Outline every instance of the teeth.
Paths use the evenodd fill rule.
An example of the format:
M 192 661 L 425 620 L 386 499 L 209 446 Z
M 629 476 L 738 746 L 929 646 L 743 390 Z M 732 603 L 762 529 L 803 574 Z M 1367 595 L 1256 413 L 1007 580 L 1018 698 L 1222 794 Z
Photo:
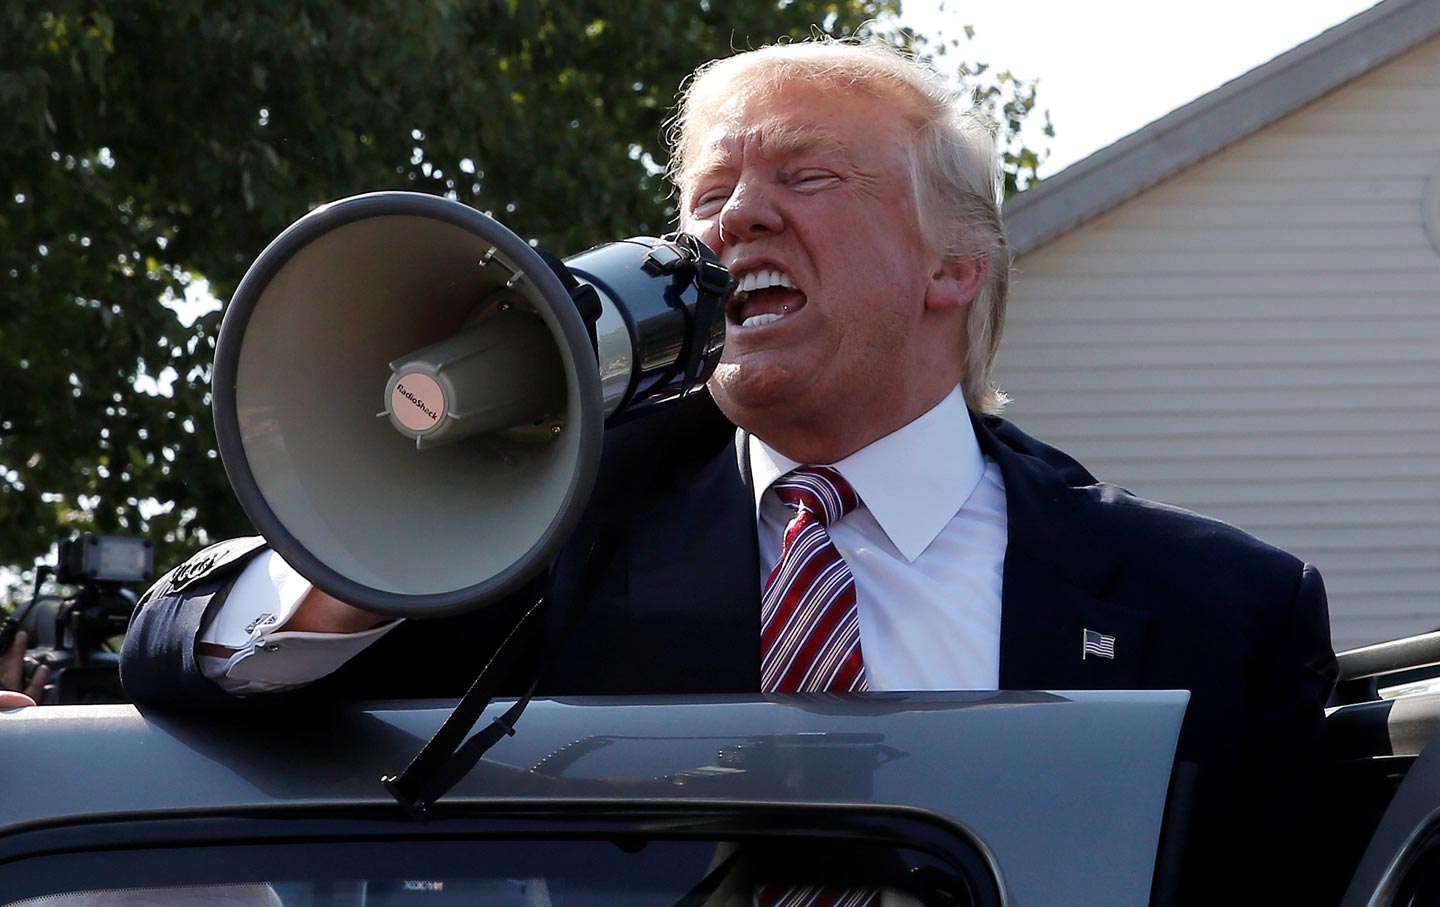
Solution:
M 741 292 L 747 292 L 774 287 L 794 288 L 794 284 L 787 275 L 777 269 L 768 269 L 750 273 L 741 278 L 737 290 Z
M 742 326 L 748 328 L 761 326 L 772 323 L 781 319 L 781 314 L 768 313 L 751 316 L 747 318 L 742 322 Z
M 795 288 L 793 281 L 782 271 L 773 268 L 755 271 L 747 274 L 740 278 L 736 292 L 737 302 L 742 302 L 752 292 L 777 287 L 791 289 Z M 774 313 L 756 314 L 742 320 L 741 326 L 747 328 L 764 326 L 781 319 L 786 313 Z

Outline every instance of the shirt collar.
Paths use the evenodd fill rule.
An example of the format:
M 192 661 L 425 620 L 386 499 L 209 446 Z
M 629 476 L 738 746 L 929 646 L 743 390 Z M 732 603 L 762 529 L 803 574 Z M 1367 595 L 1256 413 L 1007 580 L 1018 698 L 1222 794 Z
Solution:
M 925 550 L 968 501 L 983 476 L 985 464 L 960 388 L 956 388 L 935 407 L 891 434 L 881 438 L 832 466 L 846 478 L 899 552 L 911 563 Z M 763 495 L 776 479 L 800 465 L 751 435 L 748 442 L 757 512 Z

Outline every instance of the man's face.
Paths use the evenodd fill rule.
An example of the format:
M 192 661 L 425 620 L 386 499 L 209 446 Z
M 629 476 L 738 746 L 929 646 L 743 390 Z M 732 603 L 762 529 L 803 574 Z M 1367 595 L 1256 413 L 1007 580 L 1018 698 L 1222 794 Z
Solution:
M 681 226 L 711 246 L 740 282 L 729 309 L 725 354 L 711 382 L 712 393 L 729 418 L 790 454 L 778 437 L 811 425 L 837 459 L 919 415 L 956 383 L 961 337 L 937 337 L 926 306 L 934 302 L 940 262 L 919 233 L 910 180 L 910 154 L 915 130 L 897 105 L 862 92 L 820 88 L 797 82 L 775 91 L 742 94 L 716 108 L 700 126 L 703 147 L 684 177 Z

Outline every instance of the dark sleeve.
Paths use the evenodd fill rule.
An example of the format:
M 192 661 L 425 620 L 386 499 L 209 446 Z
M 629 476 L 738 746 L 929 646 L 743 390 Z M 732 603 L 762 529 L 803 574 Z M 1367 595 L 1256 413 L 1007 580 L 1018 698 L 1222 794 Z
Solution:
M 1323 582 L 1317 568 L 1307 564 L 1303 567 L 1292 606 L 1273 640 L 1274 657 L 1267 662 L 1264 673 L 1263 695 L 1254 718 L 1255 732 L 1265 744 L 1259 749 L 1265 774 L 1291 799 L 1281 805 L 1284 812 L 1294 815 L 1303 811 L 1324 753 L 1324 709 L 1339 672 L 1331 643 L 1327 600 Z
M 1272 656 L 1264 662 L 1257 687 L 1259 695 L 1251 716 L 1253 751 L 1249 784 L 1241 789 L 1264 809 L 1254 811 L 1255 825 L 1241 833 L 1250 843 L 1242 858 L 1252 862 L 1253 877 L 1265 880 L 1253 903 L 1309 902 L 1307 887 L 1316 885 L 1323 875 L 1314 862 L 1323 849 L 1320 833 L 1320 777 L 1326 757 L 1324 708 L 1339 673 L 1331 643 L 1327 600 L 1322 578 L 1314 566 L 1304 565 L 1290 606 L 1268 640 Z
M 219 607 L 245 565 L 266 548 L 254 540 L 235 540 L 204 550 L 159 579 L 142 597 L 133 616 L 122 646 L 120 664 L 121 681 L 127 695 L 138 705 L 169 709 L 208 710 L 233 706 L 239 701 L 203 676 L 195 658 L 195 644 L 210 610 Z
M 174 711 L 216 712 L 311 705 L 342 700 L 389 698 L 451 698 L 461 696 L 538 593 L 542 580 L 535 581 L 507 599 L 456 617 L 406 621 L 332 673 L 310 684 L 288 690 L 242 696 L 231 694 L 203 676 L 195 657 L 195 645 L 208 616 L 221 606 L 249 560 L 268 549 L 259 538 L 234 540 L 204 550 L 157 581 L 142 598 L 134 614 L 121 651 L 120 674 L 126 694 L 140 707 Z M 506 678 L 501 693 L 523 693 L 529 678 Z

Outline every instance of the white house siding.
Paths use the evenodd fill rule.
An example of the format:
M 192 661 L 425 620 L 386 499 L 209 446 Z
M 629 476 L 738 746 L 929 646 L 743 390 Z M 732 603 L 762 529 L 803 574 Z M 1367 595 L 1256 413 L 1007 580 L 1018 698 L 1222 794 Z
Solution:
M 1024 429 L 1072 453 L 1100 476 L 1140 494 L 1218 516 L 1319 565 L 1328 582 L 1336 646 L 1346 647 L 1440 627 L 1440 255 L 1427 236 L 1423 209 L 1427 180 L 1440 178 L 1440 42 L 1434 39 L 1018 260 L 1006 333 L 997 367 L 998 382 L 1016 399 L 1008 415 Z

